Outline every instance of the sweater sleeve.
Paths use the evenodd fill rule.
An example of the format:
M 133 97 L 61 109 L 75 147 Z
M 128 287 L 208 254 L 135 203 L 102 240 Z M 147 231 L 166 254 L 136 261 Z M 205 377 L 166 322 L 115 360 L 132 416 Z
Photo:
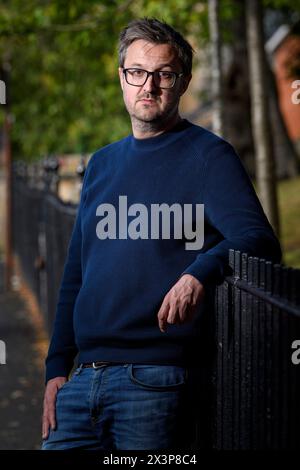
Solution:
M 46 360 L 46 382 L 52 378 L 59 376 L 63 376 L 67 377 L 72 369 L 74 363 L 74 359 L 78 351 L 75 342 L 73 326 L 73 311 L 76 299 L 82 283 L 81 249 L 82 247 L 81 216 L 83 203 L 85 198 L 85 188 L 87 179 L 91 164 L 90 160 L 84 177 L 79 205 L 68 248 L 59 293 L 52 336 Z
M 282 254 L 280 245 L 267 219 L 248 175 L 237 154 L 229 143 L 222 141 L 208 157 L 204 179 L 203 198 L 205 223 L 208 223 L 217 230 L 223 239 L 217 244 L 204 252 L 200 252 L 193 262 L 185 270 L 181 275 L 188 273 L 197 278 L 203 285 L 220 283 L 229 271 L 228 261 L 229 249 L 233 249 L 274 262 L 280 262 Z

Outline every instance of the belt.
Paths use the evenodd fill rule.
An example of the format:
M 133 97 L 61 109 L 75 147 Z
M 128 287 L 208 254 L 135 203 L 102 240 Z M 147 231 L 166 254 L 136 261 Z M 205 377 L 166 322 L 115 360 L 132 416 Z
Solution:
M 88 363 L 84 363 L 80 364 L 80 367 L 83 368 L 92 368 L 96 369 L 102 367 L 115 364 L 118 364 L 113 362 L 107 361 L 95 361 L 97 362 Z

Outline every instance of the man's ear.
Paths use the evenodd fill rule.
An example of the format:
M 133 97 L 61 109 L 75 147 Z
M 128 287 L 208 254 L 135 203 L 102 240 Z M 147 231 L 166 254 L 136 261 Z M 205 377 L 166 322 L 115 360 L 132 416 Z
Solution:
M 181 97 L 184 94 L 188 87 L 192 77 L 192 74 L 185 76 L 183 76 L 181 84 L 180 95 Z
M 121 67 L 118 68 L 120 83 L 122 89 L 123 91 L 123 81 L 124 79 L 123 68 Z

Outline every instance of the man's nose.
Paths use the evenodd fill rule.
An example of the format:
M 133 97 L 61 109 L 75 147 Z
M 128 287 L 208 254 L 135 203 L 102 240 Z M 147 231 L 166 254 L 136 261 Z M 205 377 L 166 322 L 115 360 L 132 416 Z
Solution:
M 154 80 L 154 76 L 153 74 L 149 74 L 145 83 L 143 87 L 144 91 L 148 92 L 153 90 L 156 89 L 157 89 L 157 87 Z

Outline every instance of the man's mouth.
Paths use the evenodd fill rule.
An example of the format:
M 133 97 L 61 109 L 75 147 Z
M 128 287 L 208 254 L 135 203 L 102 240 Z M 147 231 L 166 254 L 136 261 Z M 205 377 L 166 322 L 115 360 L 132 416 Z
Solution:
M 151 99 L 147 99 L 146 98 L 139 100 L 139 101 L 146 104 L 151 104 L 156 103 L 156 100 Z

